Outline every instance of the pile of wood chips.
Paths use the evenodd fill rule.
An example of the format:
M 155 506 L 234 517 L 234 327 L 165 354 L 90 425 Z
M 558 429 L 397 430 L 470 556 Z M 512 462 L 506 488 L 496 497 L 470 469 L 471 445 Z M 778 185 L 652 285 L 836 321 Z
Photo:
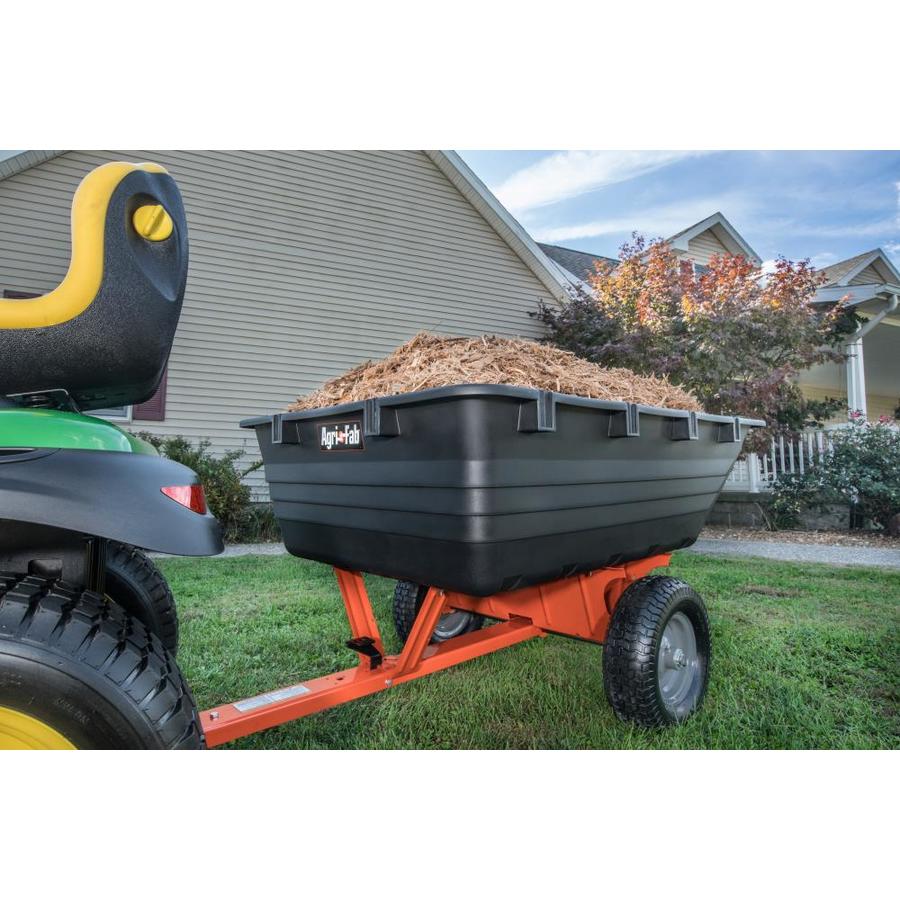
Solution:
M 491 336 L 472 338 L 447 338 L 421 332 L 381 361 L 365 363 L 327 382 L 316 391 L 300 398 L 288 408 L 292 411 L 320 408 L 378 397 L 462 384 L 500 384 L 536 388 L 596 399 L 626 401 L 655 406 L 700 411 L 700 406 L 693 395 L 660 377 L 642 376 L 623 368 L 608 368 L 583 360 L 572 353 L 532 341 Z

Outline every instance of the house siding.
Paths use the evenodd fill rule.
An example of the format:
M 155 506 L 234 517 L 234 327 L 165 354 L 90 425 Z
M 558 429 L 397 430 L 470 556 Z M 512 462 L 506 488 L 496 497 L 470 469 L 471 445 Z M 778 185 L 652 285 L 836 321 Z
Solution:
M 169 366 L 165 421 L 133 424 L 132 429 L 210 439 L 216 451 L 245 450 L 248 463 L 256 457 L 255 437 L 236 426 L 242 417 L 281 410 L 299 394 L 367 359 L 380 357 L 421 329 L 460 335 L 491 333 L 537 337 L 542 329 L 529 315 L 551 293 L 423 152 L 261 152 L 71 151 L 0 181 L 0 288 L 46 292 L 60 283 L 69 262 L 69 213 L 72 193 L 85 172 L 111 159 L 151 159 L 167 167 L 182 189 L 190 229 L 191 261 L 184 307 Z M 261 473 L 251 482 L 257 495 L 263 496 Z
M 874 265 L 870 265 L 849 281 L 850 285 L 880 284 L 884 281 L 884 277 L 878 272 Z
M 708 264 L 711 258 L 716 255 L 723 255 L 728 252 L 726 248 L 715 236 L 711 231 L 708 230 L 692 239 L 688 242 L 688 250 L 685 256 L 703 265 Z

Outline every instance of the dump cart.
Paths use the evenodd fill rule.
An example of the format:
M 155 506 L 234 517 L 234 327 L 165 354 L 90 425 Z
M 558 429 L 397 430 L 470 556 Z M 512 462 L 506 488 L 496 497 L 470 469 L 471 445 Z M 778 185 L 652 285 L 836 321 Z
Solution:
M 174 601 L 143 549 L 208 556 L 221 550 L 221 539 L 194 472 L 155 456 L 151 447 L 83 411 L 147 398 L 165 366 L 183 297 L 187 267 L 187 226 L 175 182 L 157 166 L 117 163 L 89 175 L 79 190 L 73 212 L 73 264 L 63 286 L 26 306 L 0 305 L 0 666 L 0 747 L 200 747 L 217 745 L 417 678 L 526 640 L 555 633 L 602 645 L 605 694 L 619 718 L 649 727 L 681 723 L 701 706 L 708 682 L 711 637 L 704 602 L 687 583 L 654 571 L 695 540 L 755 420 L 590 399 L 527 388 L 476 383 L 385 397 L 328 408 L 255 417 L 240 424 L 256 432 L 275 511 L 289 553 L 333 565 L 349 623 L 348 647 L 359 655 L 355 667 L 198 712 L 176 662 L 174 642 L 162 626 L 175 616 Z M 395 578 L 394 625 L 404 645 L 399 655 L 387 655 L 361 573 Z M 132 597 L 109 561 L 132 560 Z M 96 344 L 99 329 L 105 351 L 78 352 Z M 47 354 L 46 366 L 21 363 Z

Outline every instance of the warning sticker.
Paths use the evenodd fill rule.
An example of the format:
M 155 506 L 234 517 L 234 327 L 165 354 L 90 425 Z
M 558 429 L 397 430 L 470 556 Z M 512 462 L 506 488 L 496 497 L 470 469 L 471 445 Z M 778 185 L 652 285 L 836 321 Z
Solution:
M 310 689 L 304 685 L 299 684 L 293 686 L 277 690 L 238 702 L 232 705 L 239 711 L 243 712 L 269 705 L 298 696 L 309 693 Z

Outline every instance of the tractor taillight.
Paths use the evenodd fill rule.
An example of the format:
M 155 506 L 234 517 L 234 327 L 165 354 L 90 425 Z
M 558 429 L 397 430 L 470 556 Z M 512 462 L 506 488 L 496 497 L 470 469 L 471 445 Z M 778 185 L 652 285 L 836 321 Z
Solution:
M 184 485 L 162 487 L 161 492 L 175 501 L 191 510 L 200 514 L 206 514 L 207 508 L 204 491 L 202 485 L 198 484 Z

